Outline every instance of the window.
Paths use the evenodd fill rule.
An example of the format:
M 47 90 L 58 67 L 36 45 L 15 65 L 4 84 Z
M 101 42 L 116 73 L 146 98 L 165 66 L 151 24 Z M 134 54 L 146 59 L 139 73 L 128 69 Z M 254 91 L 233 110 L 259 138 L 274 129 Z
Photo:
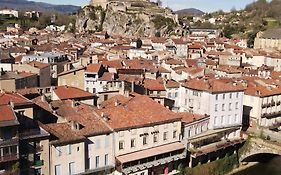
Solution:
M 136 145 L 136 140 L 135 139 L 131 139 L 131 148 L 134 148 Z
M 158 134 L 154 134 L 153 137 L 153 143 L 157 143 L 158 141 Z
M 175 139 L 177 136 L 177 131 L 173 131 L 173 138 Z
M 235 114 L 235 123 L 239 122 L 238 121 L 238 116 L 239 115 Z
M 214 123 L 215 127 L 218 123 L 218 120 L 217 122 L 218 118 L 219 117 L 215 116 L 214 121 Z
M 75 174 L 75 164 L 76 163 L 72 162 L 70 163 L 69 164 L 69 174 L 71 175 Z
M 169 133 L 165 132 L 163 134 L 163 140 L 166 141 L 167 139 L 167 134 Z
M 226 104 L 222 104 L 222 111 L 226 110 L 224 109 L 225 105 Z
M 79 145 L 77 148 L 77 152 L 79 152 Z
M 139 175 L 145 175 L 145 173 L 143 172 Z
M 223 101 L 225 98 L 225 94 L 223 94 Z
M 229 96 L 230 99 L 232 99 L 232 93 L 230 93 Z
M 145 136 L 147 135 L 143 136 L 143 145 L 146 145 L 147 143 L 147 136 Z
M 215 99 L 218 100 L 218 94 L 216 94 Z
M 99 168 L 99 163 L 100 159 L 99 161 L 99 156 L 96 156 L 95 160 L 96 158 L 96 168 Z
M 170 91 L 168 94 L 168 98 L 171 98 L 172 97 Z
M 67 146 L 67 154 L 71 154 L 71 144 L 70 144 L 68 145 Z
M 233 110 L 231 108 L 232 104 L 230 102 L 229 105 L 229 111 Z
M 59 146 L 57 147 L 55 147 L 56 153 L 57 158 L 58 157 L 61 156 L 61 147 Z
M 119 141 L 119 150 L 123 150 L 124 148 L 124 141 Z
M 61 175 L 61 165 L 55 165 L 55 175 Z
M 221 123 L 224 124 L 225 123 L 224 119 L 225 120 L 224 116 L 221 116 Z
M 96 146 L 95 144 L 96 148 L 96 149 L 100 149 L 100 140 L 98 139 L 97 138 L 95 142 Z
M 109 165 L 108 164 L 108 154 L 105 154 L 105 166 Z
M 215 112 L 219 111 L 218 110 L 218 104 L 215 104 Z
M 236 96 L 237 99 L 239 97 L 239 93 L 237 91 Z
M 176 91 L 175 93 L 175 98 L 179 97 L 178 96 L 178 93 Z
M 238 109 L 238 102 L 235 103 L 235 108 Z
M 105 147 L 106 149 L 109 145 L 109 135 L 106 135 L 105 140 Z

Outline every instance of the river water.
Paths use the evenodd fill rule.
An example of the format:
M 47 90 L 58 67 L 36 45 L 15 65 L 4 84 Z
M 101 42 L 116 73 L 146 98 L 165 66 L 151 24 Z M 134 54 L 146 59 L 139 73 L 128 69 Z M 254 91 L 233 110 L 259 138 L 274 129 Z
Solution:
M 241 171 L 233 174 L 234 175 L 281 175 L 281 155 L 270 160 L 269 162 L 265 163 L 260 163 L 248 168 Z

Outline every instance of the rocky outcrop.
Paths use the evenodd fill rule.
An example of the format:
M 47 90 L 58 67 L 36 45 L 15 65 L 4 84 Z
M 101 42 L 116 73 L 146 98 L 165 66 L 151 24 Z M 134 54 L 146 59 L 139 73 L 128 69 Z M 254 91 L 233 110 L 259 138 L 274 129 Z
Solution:
M 177 16 L 173 14 L 169 9 L 163 9 L 157 6 L 152 3 L 148 4 L 138 4 L 134 6 L 129 5 L 120 3 L 112 3 L 108 4 L 106 8 L 90 6 L 86 6 L 79 11 L 76 22 L 76 29 L 80 32 L 89 32 L 106 31 L 110 34 L 117 34 L 129 36 L 136 36 L 140 37 L 143 36 L 147 37 L 151 36 L 155 36 L 155 34 L 166 35 L 173 32 L 176 27 L 178 27 Z

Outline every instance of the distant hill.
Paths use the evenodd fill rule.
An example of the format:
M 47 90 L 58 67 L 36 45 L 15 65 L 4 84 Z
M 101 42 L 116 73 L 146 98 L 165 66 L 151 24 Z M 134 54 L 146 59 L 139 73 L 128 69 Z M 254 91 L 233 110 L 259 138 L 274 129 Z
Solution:
M 204 14 L 204 12 L 198 9 L 194 8 L 187 8 L 189 9 L 184 9 L 176 11 L 175 13 L 180 14 L 189 15 L 200 16 Z
M 72 13 L 76 13 L 80 8 L 79 6 L 67 5 L 55 5 L 41 2 L 37 2 L 25 0 L 0 0 L 0 9 L 6 8 L 10 8 L 18 10 L 34 10 L 43 12 L 50 11 L 67 14 Z

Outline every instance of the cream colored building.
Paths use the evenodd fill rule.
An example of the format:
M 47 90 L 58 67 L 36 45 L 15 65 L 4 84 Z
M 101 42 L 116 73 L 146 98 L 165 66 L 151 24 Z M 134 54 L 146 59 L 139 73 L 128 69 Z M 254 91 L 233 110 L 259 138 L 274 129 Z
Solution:
M 276 49 L 281 50 L 281 29 L 279 28 L 277 29 L 270 29 L 263 32 L 259 32 L 256 37 L 254 43 L 254 49 Z
M 78 88 L 82 90 L 84 90 L 84 75 L 85 67 L 82 67 L 78 68 L 66 71 L 59 74 L 58 75 L 58 86 L 69 86 Z

